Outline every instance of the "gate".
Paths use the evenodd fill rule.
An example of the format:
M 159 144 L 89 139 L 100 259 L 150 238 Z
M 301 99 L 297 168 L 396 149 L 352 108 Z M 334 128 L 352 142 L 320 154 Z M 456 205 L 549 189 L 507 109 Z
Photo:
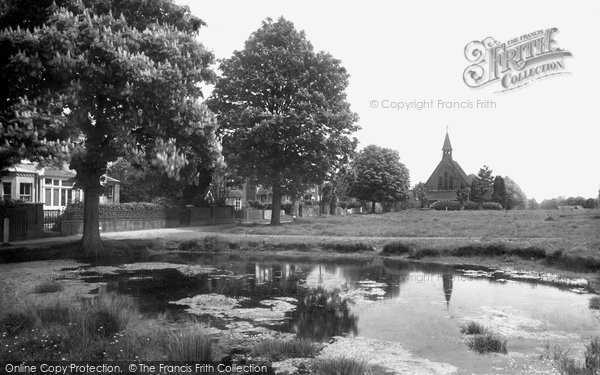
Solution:
M 61 230 L 60 222 L 60 218 L 62 211 L 60 210 L 44 210 L 44 221 L 43 230 L 46 232 L 60 232 Z

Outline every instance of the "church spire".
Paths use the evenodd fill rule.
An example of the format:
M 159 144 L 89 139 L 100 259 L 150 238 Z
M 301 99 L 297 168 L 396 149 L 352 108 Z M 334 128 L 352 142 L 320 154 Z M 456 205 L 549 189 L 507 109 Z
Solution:
M 443 157 L 449 157 L 451 160 L 452 158 L 452 147 L 450 142 L 449 133 L 448 135 L 448 130 L 446 127 L 446 133 L 444 142 L 443 147 Z

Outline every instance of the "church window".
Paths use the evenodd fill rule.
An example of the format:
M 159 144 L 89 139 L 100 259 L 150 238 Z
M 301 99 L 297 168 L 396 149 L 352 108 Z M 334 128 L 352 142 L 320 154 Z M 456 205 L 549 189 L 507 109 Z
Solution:
M 454 180 L 453 176 L 450 176 L 449 179 L 449 188 L 450 190 L 454 190 Z
M 447 172 L 444 172 L 444 190 L 448 190 L 448 176 Z
M 443 186 L 443 178 L 444 177 L 440 176 L 438 178 L 438 190 L 442 190 Z

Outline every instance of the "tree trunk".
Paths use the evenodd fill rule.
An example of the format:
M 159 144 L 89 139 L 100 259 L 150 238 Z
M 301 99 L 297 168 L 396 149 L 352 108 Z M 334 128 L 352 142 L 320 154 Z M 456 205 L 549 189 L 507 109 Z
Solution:
M 272 188 L 273 195 L 272 196 L 272 204 L 271 225 L 280 225 L 280 221 L 281 199 L 281 186 L 278 184 L 274 184 Z
M 292 202 L 292 215 L 297 218 L 299 217 L 299 209 L 298 198 L 294 195 L 293 194 L 291 198 Z
M 84 187 L 84 218 L 82 243 L 84 252 L 89 255 L 98 256 L 103 251 L 103 247 L 100 236 L 99 225 L 99 207 L 100 187 Z
M 376 202 L 374 201 L 372 201 L 372 212 L 370 213 L 375 214 L 375 212 Z

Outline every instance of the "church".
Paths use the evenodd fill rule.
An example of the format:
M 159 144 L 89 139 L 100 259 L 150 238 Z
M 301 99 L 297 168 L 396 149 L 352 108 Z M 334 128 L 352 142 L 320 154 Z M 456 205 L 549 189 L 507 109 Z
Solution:
M 442 149 L 442 158 L 437 166 L 425 184 L 427 189 L 427 198 L 430 203 L 439 200 L 457 200 L 456 190 L 462 187 L 470 187 L 474 175 L 467 175 L 457 161 L 454 160 L 452 153 L 453 151 L 447 130 Z

